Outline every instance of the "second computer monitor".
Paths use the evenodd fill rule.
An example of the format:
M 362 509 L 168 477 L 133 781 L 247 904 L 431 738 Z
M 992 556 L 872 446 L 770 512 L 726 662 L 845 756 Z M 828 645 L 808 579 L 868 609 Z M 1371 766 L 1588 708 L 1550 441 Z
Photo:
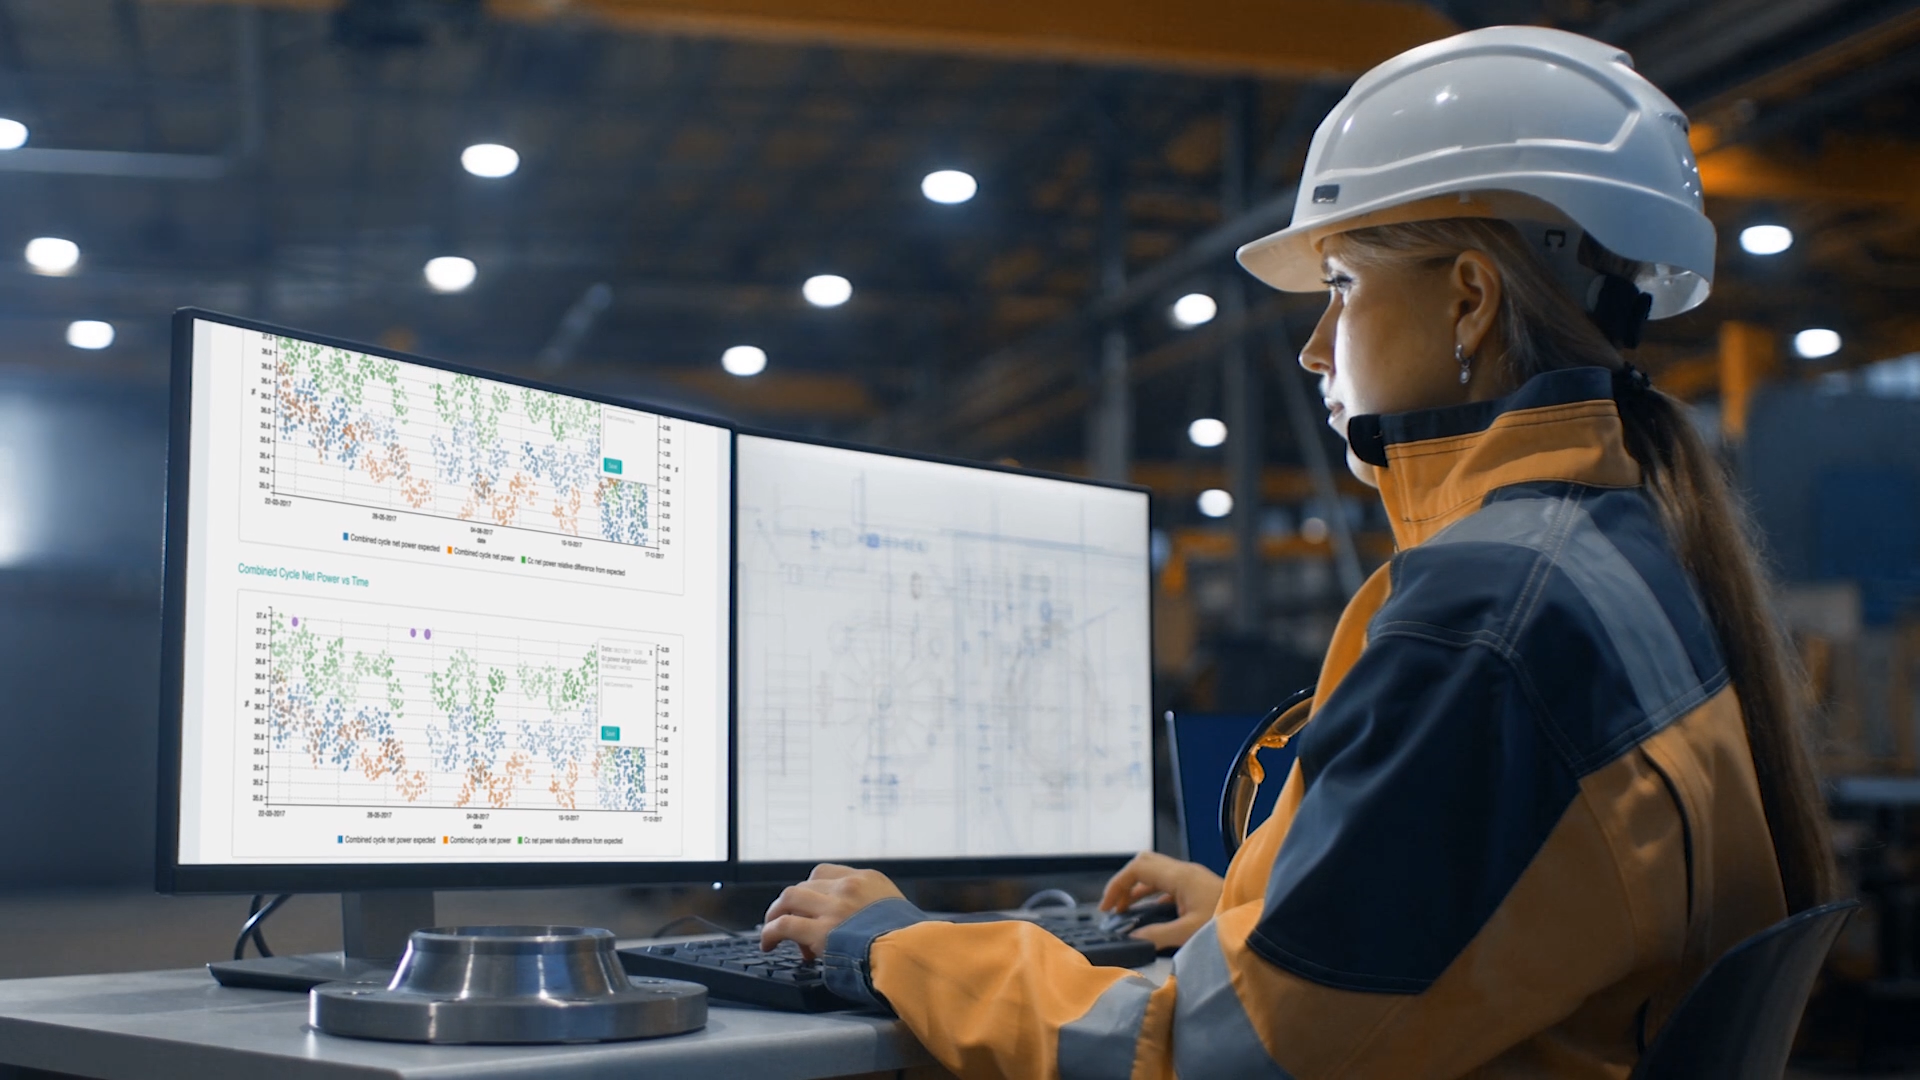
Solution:
M 1153 817 L 1148 497 L 1144 491 L 744 434 L 738 440 L 737 594 L 738 854 L 741 876 L 779 876 L 816 861 L 871 863 L 934 873 L 1116 860 L 1151 846 Z

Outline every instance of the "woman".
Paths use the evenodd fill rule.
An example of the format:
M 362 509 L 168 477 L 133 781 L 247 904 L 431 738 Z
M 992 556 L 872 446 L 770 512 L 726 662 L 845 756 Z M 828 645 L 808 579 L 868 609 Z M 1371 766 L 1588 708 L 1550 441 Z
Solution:
M 770 908 L 765 941 L 792 940 L 825 957 L 831 985 L 854 999 L 891 1005 L 943 1064 L 967 1076 L 1625 1076 L 1686 989 L 1731 944 L 1831 894 L 1833 873 L 1811 771 L 1796 735 L 1790 683 L 1740 516 L 1715 463 L 1676 404 L 1620 359 L 1646 319 L 1683 312 L 1706 298 L 1714 248 L 1680 111 L 1609 46 L 1553 30 L 1497 27 L 1417 48 L 1365 75 L 1316 132 L 1292 226 L 1241 251 L 1243 265 L 1282 290 L 1329 289 L 1329 306 L 1299 359 L 1319 380 L 1354 474 L 1381 491 L 1400 551 L 1352 600 L 1337 629 L 1280 803 L 1219 880 L 1200 867 L 1142 854 L 1108 885 L 1106 907 L 1161 890 L 1175 895 L 1183 916 L 1154 932 L 1182 947 L 1166 984 L 1088 964 L 1032 926 L 929 922 L 880 874 L 824 865 Z

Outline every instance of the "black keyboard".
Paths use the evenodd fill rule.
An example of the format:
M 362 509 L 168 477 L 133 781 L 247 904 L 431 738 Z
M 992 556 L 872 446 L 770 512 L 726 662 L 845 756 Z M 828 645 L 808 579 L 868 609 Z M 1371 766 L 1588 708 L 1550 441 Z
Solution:
M 793 1012 L 819 1012 L 848 1008 L 852 1005 L 826 989 L 819 960 L 804 960 L 797 945 L 784 941 L 772 952 L 762 952 L 757 936 L 645 946 L 618 950 L 628 975 L 671 978 L 704 984 L 713 997 Z
M 1103 917 L 1099 912 L 1083 911 L 1056 914 L 1046 913 L 1040 915 L 1033 921 L 1082 953 L 1092 965 L 1128 968 L 1137 968 L 1153 963 L 1158 949 L 1150 942 L 1128 936 L 1126 931 L 1104 930 L 1100 924 Z
M 819 1012 L 854 1007 L 825 987 L 820 962 L 804 960 L 793 942 L 784 942 L 772 952 L 762 952 L 757 935 L 625 948 L 618 953 L 629 975 L 679 979 L 704 984 L 715 998 L 795 1012 Z M 1153 944 L 1100 928 L 1100 914 L 1082 909 L 1014 916 L 997 913 L 955 917 L 956 922 L 984 922 L 1026 917 L 1081 952 L 1093 965 L 1133 968 L 1151 963 L 1157 954 Z

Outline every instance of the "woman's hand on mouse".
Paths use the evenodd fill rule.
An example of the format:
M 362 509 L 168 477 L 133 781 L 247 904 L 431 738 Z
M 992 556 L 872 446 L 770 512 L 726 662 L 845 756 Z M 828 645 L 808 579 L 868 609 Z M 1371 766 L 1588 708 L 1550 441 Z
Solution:
M 1143 852 L 1135 857 L 1108 881 L 1099 905 L 1103 911 L 1117 912 L 1146 897 L 1163 893 L 1172 897 L 1180 914 L 1172 921 L 1142 926 L 1132 932 L 1132 936 L 1150 941 L 1160 948 L 1174 948 L 1184 944 L 1215 914 L 1224 886 L 1223 879 L 1203 865 L 1179 860 L 1154 852 Z
M 810 959 L 824 954 L 828 934 L 853 915 L 876 901 L 904 896 L 894 883 L 881 872 L 826 863 L 816 866 L 807 880 L 785 889 L 766 912 L 762 935 L 762 949 L 771 950 L 782 941 L 793 940 Z

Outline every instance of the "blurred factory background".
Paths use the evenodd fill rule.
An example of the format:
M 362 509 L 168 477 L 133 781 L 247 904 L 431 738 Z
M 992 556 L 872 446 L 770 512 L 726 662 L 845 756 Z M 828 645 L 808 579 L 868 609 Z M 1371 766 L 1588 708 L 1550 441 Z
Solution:
M 1235 269 L 1233 248 L 1286 223 L 1311 130 L 1356 74 L 1408 46 L 1464 28 L 1514 22 L 1560 26 L 1619 44 L 1688 111 L 1721 252 L 1713 300 L 1687 316 L 1651 325 L 1636 362 L 1694 405 L 1751 498 L 1803 658 L 1851 870 L 1877 901 L 1851 930 L 1838 967 L 1891 999 L 1920 987 L 1920 880 L 1912 798 L 1920 659 L 1920 4 L 1882 0 L 1270 0 L 1258 4 L 979 0 L 947 5 L 811 0 L 0 0 L 0 821 L 0 891 L 146 889 L 151 881 L 169 313 L 189 304 L 791 431 L 1139 482 L 1155 492 L 1160 705 L 1253 712 L 1312 678 L 1345 597 L 1392 546 L 1377 500 L 1349 478 L 1313 387 L 1293 359 L 1323 300 L 1273 293 Z

